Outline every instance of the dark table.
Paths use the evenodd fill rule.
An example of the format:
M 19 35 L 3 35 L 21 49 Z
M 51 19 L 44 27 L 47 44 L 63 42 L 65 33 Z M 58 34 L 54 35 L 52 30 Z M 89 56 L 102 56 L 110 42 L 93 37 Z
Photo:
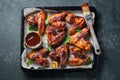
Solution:
M 120 10 L 120 5 L 119 7 L 120 0 L 0 0 L 0 80 L 70 80 L 68 79 L 73 80 L 120 80 Z M 95 30 L 100 43 L 100 45 L 102 49 L 102 55 L 100 55 L 99 62 L 99 66 L 95 72 L 88 72 L 86 73 L 78 71 L 70 71 L 64 72 L 66 71 L 49 72 L 29 73 L 23 72 L 20 66 L 20 48 L 21 20 L 21 11 L 24 7 L 53 6 L 78 6 L 85 2 L 87 2 L 92 6 L 96 8 L 98 15 L 97 26 L 95 26 Z

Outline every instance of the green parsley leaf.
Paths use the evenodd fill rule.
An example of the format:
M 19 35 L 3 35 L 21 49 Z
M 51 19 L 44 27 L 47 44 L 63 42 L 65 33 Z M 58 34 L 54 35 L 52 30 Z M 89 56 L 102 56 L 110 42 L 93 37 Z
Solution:
M 29 66 L 30 65 L 34 63 L 32 60 L 28 59 L 27 65 Z
M 64 42 L 65 43 L 69 43 L 70 39 L 70 38 L 71 37 L 67 36 Z
M 81 32 L 82 30 L 81 31 L 80 26 L 78 26 L 75 31 L 77 32 Z
M 38 31 L 38 30 L 37 26 L 33 25 L 35 26 L 31 26 L 30 24 L 29 29 L 31 31 Z
M 92 59 L 90 57 L 86 63 L 86 65 L 88 65 L 92 63 Z
M 48 17 L 45 22 L 45 24 L 48 24 L 49 22 Z
M 53 49 L 51 45 L 48 45 L 48 49 L 51 53 L 54 49 L 54 47 Z

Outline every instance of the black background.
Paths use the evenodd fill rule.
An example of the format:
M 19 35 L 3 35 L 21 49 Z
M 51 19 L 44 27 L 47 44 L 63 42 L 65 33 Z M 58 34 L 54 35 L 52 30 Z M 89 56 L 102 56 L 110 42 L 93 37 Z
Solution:
M 119 7 L 120 0 L 73 0 L 0 0 L 0 80 L 70 80 L 68 79 L 73 80 L 120 80 L 120 51 L 120 43 L 119 45 L 120 39 L 120 13 L 120 5 Z M 96 8 L 98 14 L 97 18 L 99 18 L 97 21 L 97 26 L 94 27 L 102 49 L 102 55 L 100 55 L 99 64 L 97 71 L 93 72 L 89 72 L 71 71 L 58 71 L 46 72 L 46 71 L 31 73 L 27 73 L 23 71 L 22 70 L 20 66 L 20 52 L 21 26 L 21 10 L 25 7 L 33 7 L 52 6 L 78 6 L 85 2 L 87 2 L 92 6 Z

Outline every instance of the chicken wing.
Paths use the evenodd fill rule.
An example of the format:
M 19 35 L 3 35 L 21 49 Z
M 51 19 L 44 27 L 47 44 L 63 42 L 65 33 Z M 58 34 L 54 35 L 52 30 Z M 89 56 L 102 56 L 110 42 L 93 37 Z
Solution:
M 36 22 L 35 21 L 34 15 L 29 15 L 31 16 L 28 16 L 26 20 L 29 25 L 34 25 L 38 23 Z
M 87 51 L 91 50 L 91 46 L 92 46 L 90 42 L 83 38 L 80 39 L 75 42 L 74 40 L 71 41 L 70 39 L 70 44 L 72 44 L 78 47 L 83 50 L 89 50 Z
M 76 46 L 80 48 L 81 49 L 86 50 L 90 50 L 92 45 L 90 45 L 92 44 L 83 37 L 86 37 L 87 36 L 89 32 L 89 28 L 86 28 L 82 29 L 82 32 L 76 32 L 74 35 L 70 36 L 70 39 L 69 44 L 75 45 Z
M 66 22 L 73 24 L 75 22 L 75 18 L 76 16 L 75 15 L 71 13 L 67 13 L 67 16 L 65 18 Z
M 48 55 L 49 51 L 47 48 L 42 48 L 42 49 L 35 51 L 33 51 L 28 54 L 28 57 L 31 61 L 32 59 L 35 63 L 39 64 L 44 67 L 47 67 L 49 63 L 47 58 L 44 58 Z
M 54 14 L 50 16 L 49 16 L 48 20 L 51 26 L 57 28 L 59 30 L 57 31 L 62 31 L 66 30 L 66 23 L 67 22 L 63 21 L 67 13 L 68 12 L 63 12 L 55 14 Z
M 84 28 L 85 24 L 85 19 L 82 17 L 75 17 L 74 22 L 70 29 L 68 30 L 68 34 L 70 34 L 70 35 L 75 33 L 77 28 L 81 28 L 80 29 Z
M 58 61 L 60 66 L 63 67 L 64 67 L 66 62 L 67 62 L 68 58 L 68 45 L 66 44 L 64 44 L 60 46 L 53 51 L 49 53 L 49 55 L 51 59 L 51 60 Z
M 45 22 L 47 15 L 45 11 L 40 11 L 40 12 L 33 15 L 28 16 L 27 19 L 27 23 L 30 25 L 37 25 L 39 33 L 40 34 L 42 35 L 44 31 L 45 27 Z
M 64 20 L 64 19 L 67 14 L 67 12 L 60 12 L 62 13 L 57 13 L 49 16 L 48 20 L 50 24 L 53 22 L 55 22 Z
M 73 35 L 70 36 L 71 39 L 70 42 L 73 40 L 76 42 L 78 40 L 82 38 L 84 38 L 88 35 L 89 31 L 89 28 L 84 28 L 84 30 L 83 28 L 81 32 L 77 32 Z
M 76 47 L 72 47 L 70 50 L 70 51 L 74 56 L 74 58 L 70 60 L 68 61 L 70 62 L 68 62 L 70 66 L 78 66 L 86 64 L 86 63 L 90 57 L 85 53 L 85 51 L 80 49 Z
M 58 22 L 53 22 L 52 21 L 51 26 L 57 28 L 58 31 L 65 31 L 66 29 L 66 23 L 63 21 L 56 21 Z
M 56 28 L 54 28 L 50 26 L 49 25 L 46 29 L 47 38 L 48 44 L 54 47 L 54 46 L 58 46 L 65 38 L 66 36 L 66 32 L 65 31 L 59 32 L 57 33 L 55 29 Z
M 47 16 L 45 11 L 42 11 L 36 15 L 38 15 L 38 28 L 39 34 L 41 34 L 42 35 L 44 31 L 45 27 L 45 21 Z

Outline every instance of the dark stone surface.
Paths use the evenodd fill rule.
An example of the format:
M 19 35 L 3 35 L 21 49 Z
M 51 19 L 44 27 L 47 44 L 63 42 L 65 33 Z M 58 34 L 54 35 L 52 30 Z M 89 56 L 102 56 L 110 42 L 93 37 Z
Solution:
M 120 0 L 0 0 L 0 80 L 70 80 L 68 79 L 75 80 L 120 80 L 120 43 L 119 45 L 120 39 L 120 14 L 120 5 L 119 7 Z M 82 73 L 79 71 L 59 72 L 61 71 L 53 72 L 45 72 L 29 74 L 25 72 L 22 71 L 20 67 L 20 47 L 21 19 L 21 10 L 25 7 L 47 6 L 78 6 L 82 4 L 83 2 L 87 2 L 90 3 L 91 6 L 93 6 L 97 9 L 98 15 L 97 26 L 95 26 L 95 28 L 99 41 L 101 45 L 102 50 L 102 54 L 100 57 L 99 66 L 97 71 L 96 72 L 86 73 Z

